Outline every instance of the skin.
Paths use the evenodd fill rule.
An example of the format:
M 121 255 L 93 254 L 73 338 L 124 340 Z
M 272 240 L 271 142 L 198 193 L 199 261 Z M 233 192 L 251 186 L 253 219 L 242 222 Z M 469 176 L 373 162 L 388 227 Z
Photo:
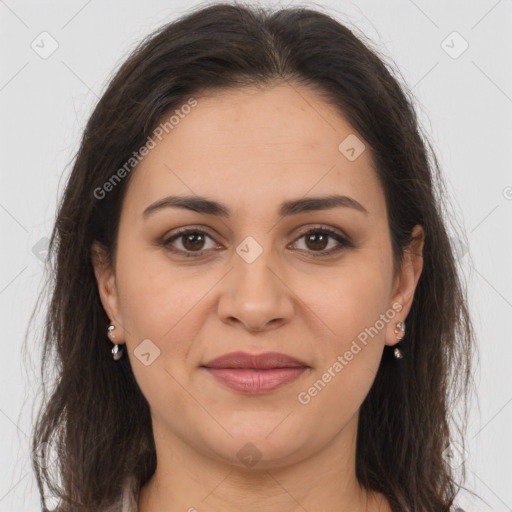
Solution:
M 393 276 L 392 253 L 384 193 L 374 169 L 369 148 L 351 162 L 337 148 L 350 133 L 359 136 L 346 120 L 311 90 L 285 83 L 262 89 L 246 88 L 195 96 L 199 103 L 144 158 L 133 173 L 122 207 L 114 269 L 107 267 L 99 246 L 93 245 L 94 269 L 103 306 L 116 327 L 116 343 L 125 342 L 137 382 L 150 405 L 158 462 L 156 472 L 140 492 L 139 511 L 323 511 L 392 511 L 384 496 L 367 492 L 358 485 L 354 470 L 358 411 L 375 378 L 384 347 L 398 343 L 395 323 L 406 319 L 422 267 L 423 230 L 418 225 L 398 273 Z M 219 383 L 199 366 L 220 355 L 239 350 L 254 353 L 278 351 L 304 361 L 311 368 L 294 381 L 263 395 L 244 395 Z M 401 308 L 329 383 L 305 405 L 298 401 L 298 394 L 308 390 L 379 316 L 392 309 L 393 304 Z M 144 219 L 142 213 L 149 204 L 170 195 L 201 195 L 222 202 L 235 213 L 230 219 L 173 207 L 159 210 Z M 333 194 L 349 195 L 363 205 L 367 214 L 345 206 L 279 218 L 278 207 L 285 200 Z M 203 255 L 196 258 L 176 255 L 158 243 L 185 226 L 206 231 L 204 243 L 189 244 L 180 236 L 169 245 L 180 251 L 203 249 Z M 341 245 L 332 237 L 323 246 L 302 235 L 308 228 L 328 227 L 348 236 L 352 244 L 326 258 L 317 255 Z M 264 251 L 249 265 L 235 250 L 249 235 L 258 242 Z M 151 339 L 161 354 L 147 367 L 133 353 L 143 339 Z M 261 459 L 251 468 L 236 455 L 249 442 Z

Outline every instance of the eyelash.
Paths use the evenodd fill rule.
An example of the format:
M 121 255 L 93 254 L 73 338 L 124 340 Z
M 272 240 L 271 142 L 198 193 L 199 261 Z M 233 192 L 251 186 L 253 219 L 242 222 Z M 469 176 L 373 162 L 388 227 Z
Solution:
M 315 258 L 329 257 L 340 252 L 346 248 L 353 247 L 353 244 L 344 236 L 330 228 L 321 226 L 311 228 L 300 234 L 296 240 L 297 241 L 302 238 L 313 233 L 327 234 L 329 237 L 334 239 L 341 244 L 341 247 L 333 248 L 327 251 L 314 251 L 310 250 L 306 252 L 315 254 Z M 185 257 L 200 257 L 209 249 L 205 249 L 198 251 L 185 251 L 173 248 L 170 244 L 174 241 L 187 234 L 198 233 L 204 235 L 213 240 L 213 238 L 206 232 L 200 229 L 188 228 L 181 229 L 170 237 L 164 239 L 159 243 L 167 250 Z

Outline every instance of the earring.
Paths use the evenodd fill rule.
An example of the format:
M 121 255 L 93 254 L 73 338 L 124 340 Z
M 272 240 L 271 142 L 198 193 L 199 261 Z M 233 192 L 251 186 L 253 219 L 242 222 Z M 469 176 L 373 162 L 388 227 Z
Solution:
M 113 347 L 111 353 L 112 351 L 113 360 L 118 361 L 123 355 L 124 350 L 123 349 L 122 344 L 118 344 L 116 343 Z M 114 333 L 113 332 L 115 328 L 116 327 L 112 324 L 108 325 L 107 334 L 108 335 L 110 339 L 114 341 L 116 337 Z
M 400 341 L 404 338 L 405 334 L 405 324 L 402 322 L 398 322 L 397 324 L 396 322 L 396 327 L 394 330 L 395 336 L 396 334 L 399 341 Z M 397 347 L 395 347 L 394 350 L 394 357 L 397 359 L 401 359 L 403 358 L 403 354 L 401 350 Z

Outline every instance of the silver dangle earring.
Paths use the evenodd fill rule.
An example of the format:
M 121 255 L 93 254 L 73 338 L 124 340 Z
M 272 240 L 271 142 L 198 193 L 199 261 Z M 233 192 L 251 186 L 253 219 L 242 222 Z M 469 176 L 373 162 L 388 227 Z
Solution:
M 394 332 L 400 342 L 404 337 L 405 335 L 405 324 L 401 321 L 396 323 L 396 327 L 394 330 Z M 401 359 L 403 358 L 403 354 L 401 350 L 397 347 L 395 347 L 394 350 L 394 357 L 397 359 Z
M 120 359 L 123 355 L 124 350 L 123 349 L 122 345 L 116 343 L 113 347 L 111 352 L 112 352 L 113 359 L 116 361 Z M 114 341 L 116 337 L 114 333 L 113 332 L 115 328 L 114 324 L 110 324 L 107 330 L 107 334 L 112 341 Z

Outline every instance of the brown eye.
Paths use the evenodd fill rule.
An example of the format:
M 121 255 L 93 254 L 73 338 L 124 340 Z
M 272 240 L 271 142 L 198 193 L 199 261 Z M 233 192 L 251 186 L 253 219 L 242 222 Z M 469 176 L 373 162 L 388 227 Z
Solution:
M 327 246 L 330 235 L 326 235 L 325 233 L 314 232 L 306 235 L 305 236 L 306 245 L 310 248 L 314 250 L 324 250 Z
M 184 257 L 199 257 L 209 250 L 215 250 L 219 248 L 215 243 L 214 239 L 207 233 L 200 229 L 183 229 L 159 243 L 169 251 Z M 308 253 L 313 254 L 317 257 L 327 257 L 339 252 L 348 247 L 353 247 L 348 238 L 329 228 L 318 228 L 309 229 L 305 232 L 295 241 L 294 246 L 300 240 L 304 239 L 305 248 L 299 248 L 299 250 Z M 213 246 L 206 247 L 208 238 L 213 242 Z
M 181 235 L 182 245 L 188 250 L 192 251 L 201 250 L 203 247 L 205 240 L 204 234 L 197 232 L 192 232 L 188 234 Z
M 201 256 L 203 252 L 207 250 L 205 246 L 207 239 L 214 240 L 206 232 L 195 229 L 185 229 L 165 239 L 161 243 L 167 250 L 187 257 L 191 256 L 192 257 Z
M 348 239 L 337 232 L 328 228 L 314 228 L 307 231 L 300 236 L 297 241 L 304 239 L 305 250 L 301 248 L 299 249 L 311 253 L 319 253 L 314 256 L 329 256 L 342 250 L 347 247 L 351 247 L 352 246 Z M 329 241 L 334 242 L 329 249 Z

